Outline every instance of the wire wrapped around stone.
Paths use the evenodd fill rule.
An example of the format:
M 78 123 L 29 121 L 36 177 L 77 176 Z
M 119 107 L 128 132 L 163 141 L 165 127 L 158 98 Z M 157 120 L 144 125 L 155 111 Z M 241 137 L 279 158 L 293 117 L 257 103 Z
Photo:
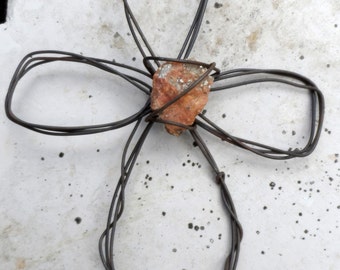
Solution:
M 148 66 L 148 60 L 160 60 L 165 61 L 153 75 L 153 89 L 151 93 L 151 105 L 152 111 L 145 121 L 151 121 L 164 123 L 167 130 L 170 134 L 178 136 L 186 129 L 191 129 L 197 115 L 201 112 L 208 101 L 208 95 L 214 79 L 210 74 L 212 71 L 219 72 L 215 67 L 215 63 L 207 64 L 192 60 L 181 60 L 161 57 L 153 58 L 149 57 L 144 62 Z

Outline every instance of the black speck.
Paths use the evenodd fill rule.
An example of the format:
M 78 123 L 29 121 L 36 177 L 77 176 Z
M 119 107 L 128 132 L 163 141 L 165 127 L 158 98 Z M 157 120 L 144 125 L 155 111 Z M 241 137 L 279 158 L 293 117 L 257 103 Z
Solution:
M 264 205 L 263 210 L 266 210 L 267 208 L 267 206 L 265 206 Z
M 216 8 L 220 8 L 224 5 L 223 4 L 216 2 L 215 1 L 214 7 Z
M 43 157 L 41 157 L 41 160 L 44 161 L 46 159 Z
M 226 118 L 226 114 L 224 112 L 222 115 L 222 118 Z
M 210 24 L 210 21 L 208 20 L 206 20 L 206 24 Z
M 263 251 L 261 251 L 261 254 L 264 255 L 266 253 Z
M 88 98 L 92 98 L 94 96 L 90 95 L 89 94 Z
M 136 57 L 134 57 L 133 56 L 132 61 L 136 61 Z
M 300 212 L 299 215 L 300 216 L 304 215 Z
M 193 144 L 194 147 L 197 147 L 198 145 L 196 141 L 194 141 Z
M 194 228 L 197 232 L 199 230 L 199 226 L 195 225 Z
M 147 159 L 146 164 L 149 164 L 151 162 L 148 160 Z
M 207 111 L 205 108 L 202 112 L 203 116 L 204 115 L 208 112 Z
M 270 182 L 269 186 L 273 189 L 275 187 L 276 183 L 274 182 Z
M 338 26 L 338 24 L 334 24 L 334 27 L 337 28 Z
M 174 252 L 177 252 L 177 250 L 178 249 L 174 248 L 173 247 L 172 252 L 176 253 Z
M 188 226 L 189 229 L 193 229 L 193 223 L 189 223 Z
M 100 152 L 100 149 L 95 150 L 98 152 Z
M 296 131 L 293 130 L 292 132 L 292 136 L 296 135 Z
M 163 211 L 162 214 L 162 216 L 166 216 L 166 212 Z
M 304 56 L 302 54 L 300 57 L 300 60 L 303 60 L 304 58 Z
M 304 233 L 307 234 L 308 232 L 307 228 L 306 230 L 305 228 Z
M 76 217 L 75 220 L 76 223 L 79 224 L 81 223 L 82 219 L 80 217 Z
M 64 157 L 64 153 L 62 152 L 60 152 L 59 155 L 60 158 Z

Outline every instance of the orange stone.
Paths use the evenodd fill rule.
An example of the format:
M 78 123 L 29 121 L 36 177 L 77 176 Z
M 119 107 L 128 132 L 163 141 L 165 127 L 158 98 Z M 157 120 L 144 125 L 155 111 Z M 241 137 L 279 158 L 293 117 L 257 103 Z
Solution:
M 204 67 L 192 64 L 172 62 L 166 62 L 160 66 L 153 76 L 153 87 L 151 95 L 151 107 L 153 110 L 157 110 L 176 97 L 186 89 L 192 83 L 208 70 Z M 190 91 L 174 103 L 172 104 L 160 113 L 159 118 L 166 121 L 171 121 L 186 125 L 192 125 L 194 122 L 197 115 L 202 111 L 208 100 L 208 95 L 213 81 L 213 77 L 209 76 L 201 82 Z M 185 128 L 169 124 L 165 124 L 165 128 L 170 134 L 178 136 L 185 130 Z

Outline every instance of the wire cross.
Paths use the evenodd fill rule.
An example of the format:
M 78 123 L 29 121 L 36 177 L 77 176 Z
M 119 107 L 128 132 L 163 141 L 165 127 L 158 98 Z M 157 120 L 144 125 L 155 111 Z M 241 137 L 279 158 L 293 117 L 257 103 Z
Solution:
M 176 58 L 160 57 L 153 51 L 135 17 L 127 0 L 123 0 L 125 14 L 128 25 L 134 40 L 143 58 L 143 62 L 146 70 L 142 70 L 126 64 L 68 52 L 52 50 L 38 51 L 27 54 L 22 60 L 15 71 L 9 86 L 5 102 L 5 108 L 8 118 L 17 124 L 36 132 L 58 136 L 73 136 L 91 134 L 115 130 L 134 123 L 133 129 L 127 140 L 123 151 L 121 163 L 121 174 L 116 187 L 109 210 L 106 227 L 99 240 L 99 252 L 104 268 L 108 270 L 116 269 L 114 262 L 114 249 L 115 232 L 118 220 L 122 216 L 125 203 L 125 189 L 144 142 L 153 126 L 157 122 L 179 127 L 187 130 L 211 166 L 217 183 L 220 187 L 224 205 L 229 214 L 231 230 L 231 247 L 225 262 L 224 270 L 236 270 L 240 252 L 240 245 L 243 234 L 233 201 L 226 184 L 225 173 L 220 170 L 206 144 L 200 135 L 199 129 L 202 129 L 222 140 L 266 158 L 282 160 L 298 157 L 304 157 L 312 153 L 315 148 L 320 136 L 324 117 L 324 98 L 317 86 L 309 79 L 295 72 L 277 69 L 254 69 L 244 68 L 225 71 L 221 71 L 215 67 L 215 63 L 208 64 L 188 59 L 197 39 L 207 5 L 208 0 L 201 0 L 198 5 L 197 11 L 181 48 Z M 209 77 L 210 75 L 214 82 L 220 82 L 217 86 L 212 86 L 209 92 L 216 92 L 247 85 L 262 83 L 273 83 L 284 84 L 300 90 L 308 92 L 310 100 L 309 136 L 306 145 L 298 149 L 290 149 L 286 150 L 234 136 L 217 125 L 203 113 L 199 113 L 192 124 L 188 125 L 180 122 L 161 119 L 160 115 L 168 108 L 193 90 L 195 86 Z M 25 121 L 17 116 L 12 109 L 12 103 L 14 92 L 20 80 L 33 68 L 55 62 L 72 62 L 91 66 L 114 75 L 127 82 L 145 94 L 147 102 L 135 113 L 118 121 L 86 126 L 61 126 L 43 125 Z M 188 86 L 184 91 L 172 99 L 159 109 L 155 110 L 151 109 L 151 95 L 153 87 L 141 79 L 130 75 L 131 72 L 141 75 L 148 79 L 152 79 L 163 62 L 188 64 L 196 66 L 204 67 L 205 72 Z M 137 131 L 142 128 L 141 135 L 137 137 Z M 141 122 L 148 122 L 143 128 Z M 134 142 L 134 147 L 130 145 Z

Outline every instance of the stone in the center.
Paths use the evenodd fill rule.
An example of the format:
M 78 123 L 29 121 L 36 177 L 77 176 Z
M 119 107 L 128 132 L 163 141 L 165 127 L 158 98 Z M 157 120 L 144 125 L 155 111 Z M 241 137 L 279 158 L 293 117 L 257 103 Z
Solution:
M 156 71 L 153 77 L 153 87 L 151 95 L 151 109 L 156 110 L 172 100 L 188 87 L 192 83 L 200 77 L 203 73 L 207 71 L 205 67 L 192 64 L 173 62 L 166 62 Z M 208 100 L 208 95 L 213 81 L 213 77 L 209 76 L 197 85 L 190 91 L 174 103 L 161 112 L 159 116 L 161 120 L 177 122 L 186 125 L 191 125 L 195 122 L 195 117 L 202 111 Z M 185 130 L 185 128 L 169 124 L 165 124 L 165 128 L 170 134 L 178 136 Z

